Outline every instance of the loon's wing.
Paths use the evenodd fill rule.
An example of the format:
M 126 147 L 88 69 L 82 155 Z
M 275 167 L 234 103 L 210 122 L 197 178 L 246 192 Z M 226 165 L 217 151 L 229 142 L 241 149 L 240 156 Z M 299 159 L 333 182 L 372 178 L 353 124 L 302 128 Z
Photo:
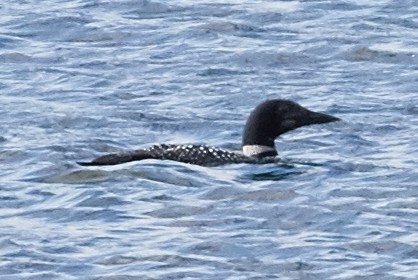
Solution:
M 132 151 L 105 155 L 97 158 L 90 162 L 78 162 L 79 165 L 86 166 L 113 165 L 134 161 L 149 159 L 153 159 L 170 160 L 187 163 L 205 166 L 213 166 L 234 163 L 256 163 L 256 159 L 232 152 L 212 147 L 201 145 L 183 145 L 163 144 L 161 145 L 155 145 L 149 148 Z

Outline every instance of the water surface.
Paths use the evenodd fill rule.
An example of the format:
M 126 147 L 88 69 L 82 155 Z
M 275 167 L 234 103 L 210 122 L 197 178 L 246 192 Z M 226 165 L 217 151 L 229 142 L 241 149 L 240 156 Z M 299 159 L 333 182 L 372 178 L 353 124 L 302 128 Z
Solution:
M 418 7 L 414 1 L 209 1 L 196 3 L 192 1 L 63 1 L 5 1 L 0 8 L 0 208 L 0 279 L 418 279 L 418 190 L 417 186 L 418 130 L 417 84 L 418 80 Z M 147 161 L 110 167 L 83 168 L 74 163 L 110 152 L 145 147 L 157 143 L 205 143 L 230 149 L 239 149 L 243 124 L 250 111 L 261 101 L 273 98 L 291 99 L 311 109 L 338 116 L 343 122 L 306 127 L 284 135 L 276 141 L 282 163 L 252 166 L 241 164 L 210 168 L 166 161 Z

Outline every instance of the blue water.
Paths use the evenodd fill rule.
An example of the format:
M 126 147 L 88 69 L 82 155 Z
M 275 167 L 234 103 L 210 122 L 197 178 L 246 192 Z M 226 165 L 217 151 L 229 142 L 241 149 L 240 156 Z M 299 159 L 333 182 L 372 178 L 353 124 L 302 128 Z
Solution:
M 5 0 L 0 9 L 0 279 L 418 279 L 418 91 L 418 6 L 416 1 L 381 0 L 377 1 L 200 1 L 70 1 L 17 1 Z M 110 167 L 83 168 L 75 164 L 106 153 L 145 147 L 157 143 L 205 143 L 230 149 L 239 149 L 243 124 L 250 111 L 260 102 L 270 98 L 291 99 L 313 110 L 341 117 L 342 122 L 307 127 L 285 134 L 276 141 L 280 156 L 287 164 L 248 165 L 241 164 L 210 168 L 167 161 L 146 161 Z

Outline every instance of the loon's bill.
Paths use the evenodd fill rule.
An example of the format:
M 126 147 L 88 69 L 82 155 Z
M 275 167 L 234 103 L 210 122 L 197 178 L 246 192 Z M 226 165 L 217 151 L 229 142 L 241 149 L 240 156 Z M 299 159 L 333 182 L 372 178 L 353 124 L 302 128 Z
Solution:
M 235 163 L 269 163 L 274 162 L 277 152 L 274 145 L 274 141 L 279 135 L 302 126 L 316 124 L 326 123 L 341 120 L 331 115 L 311 111 L 292 101 L 279 99 L 274 100 L 267 100 L 256 107 L 249 116 L 244 129 L 242 145 L 242 152 L 234 152 L 204 145 L 181 145 L 167 144 L 155 145 L 145 149 L 141 149 L 119 153 L 105 155 L 97 158 L 90 162 L 78 162 L 79 165 L 89 166 L 114 165 L 134 161 L 149 159 L 169 160 L 204 166 L 212 166 Z

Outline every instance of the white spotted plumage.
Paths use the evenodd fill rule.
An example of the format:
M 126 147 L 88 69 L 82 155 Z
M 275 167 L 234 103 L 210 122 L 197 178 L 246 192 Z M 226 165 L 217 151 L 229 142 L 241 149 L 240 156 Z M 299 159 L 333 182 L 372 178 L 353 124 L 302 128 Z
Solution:
M 171 160 L 194 164 L 209 166 L 231 163 L 255 162 L 255 159 L 236 153 L 213 147 L 202 145 L 185 145 L 165 144 L 160 145 L 155 145 L 150 147 L 145 150 L 151 158 Z

